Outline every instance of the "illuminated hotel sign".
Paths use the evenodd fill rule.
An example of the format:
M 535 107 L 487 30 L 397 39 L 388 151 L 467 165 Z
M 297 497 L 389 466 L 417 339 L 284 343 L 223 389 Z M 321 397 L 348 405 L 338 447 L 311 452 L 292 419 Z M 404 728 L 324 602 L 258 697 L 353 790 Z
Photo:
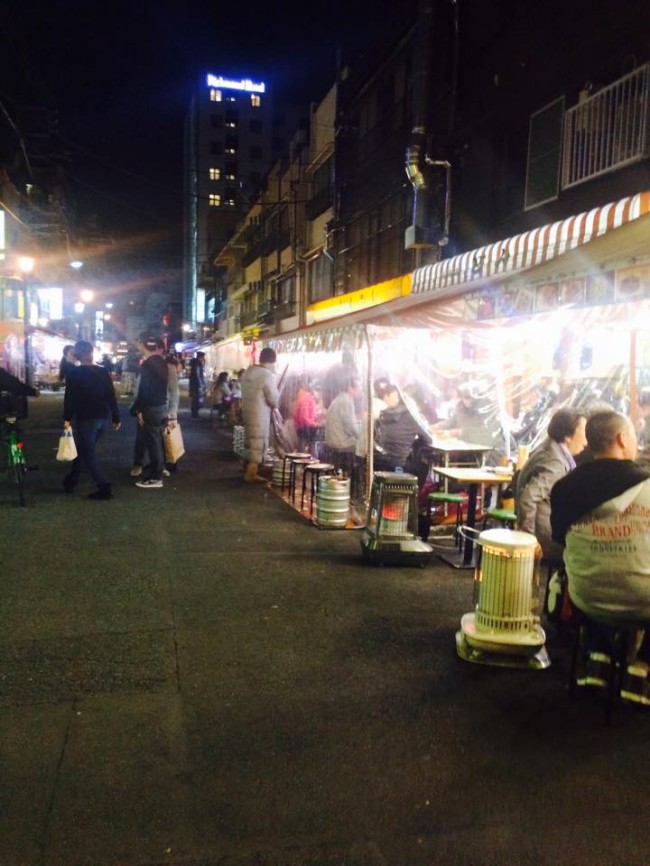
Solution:
M 235 80 L 227 79 L 222 76 L 207 74 L 207 87 L 244 91 L 251 93 L 265 93 L 265 83 L 255 83 L 249 79 Z

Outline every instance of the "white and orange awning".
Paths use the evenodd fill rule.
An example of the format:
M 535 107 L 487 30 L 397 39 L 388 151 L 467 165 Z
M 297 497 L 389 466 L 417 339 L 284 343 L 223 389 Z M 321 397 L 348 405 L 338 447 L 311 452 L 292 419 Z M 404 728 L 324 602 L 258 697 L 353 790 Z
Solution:
M 501 280 L 551 261 L 598 239 L 650 214 L 650 191 L 645 191 L 579 214 L 467 252 L 439 262 L 416 269 L 413 274 L 412 294 L 434 293 L 458 287 L 470 289 L 472 282 L 487 279 Z M 650 220 L 644 219 L 643 226 L 647 244 L 646 251 L 650 252 Z

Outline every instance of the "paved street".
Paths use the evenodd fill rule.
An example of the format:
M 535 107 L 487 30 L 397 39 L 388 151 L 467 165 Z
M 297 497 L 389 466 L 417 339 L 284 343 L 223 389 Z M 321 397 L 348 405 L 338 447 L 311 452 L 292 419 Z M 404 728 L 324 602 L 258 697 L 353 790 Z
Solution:
M 91 481 L 74 496 L 62 494 L 63 465 L 54 461 L 63 396 L 45 394 L 33 402 L 26 436 L 30 459 L 41 467 L 29 477 L 28 508 L 20 509 L 5 477 L 0 478 L 1 569 L 0 622 L 0 866 L 529 866 L 574 864 L 646 866 L 650 715 L 622 707 L 611 730 L 604 726 L 602 706 L 592 699 L 569 702 L 565 687 L 569 649 L 553 634 L 547 642 L 553 665 L 541 673 L 467 664 L 456 658 L 454 636 L 462 614 L 471 608 L 472 576 L 433 562 L 427 569 L 367 567 L 360 558 L 359 531 L 318 530 L 268 489 L 243 483 L 226 433 L 214 430 L 207 416 L 191 421 L 184 400 L 181 416 L 188 454 L 162 490 L 139 490 L 129 476 L 134 427 L 122 399 L 124 428 L 108 435 L 102 452 L 117 496 L 110 502 L 87 502 Z

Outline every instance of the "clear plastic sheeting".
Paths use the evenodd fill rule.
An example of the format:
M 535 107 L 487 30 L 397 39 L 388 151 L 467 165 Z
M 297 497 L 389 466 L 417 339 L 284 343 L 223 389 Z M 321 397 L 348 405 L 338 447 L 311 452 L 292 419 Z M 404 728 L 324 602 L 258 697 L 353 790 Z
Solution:
M 307 386 L 316 401 L 318 427 L 312 442 L 314 455 L 322 458 L 327 408 L 353 375 L 359 379 L 363 389 L 356 406 L 359 434 L 355 456 L 366 500 L 378 451 L 375 441 L 382 410 L 386 410 L 379 383 L 392 382 L 422 433 L 419 439 L 453 437 L 490 447 L 485 462 L 495 465 L 516 458 L 519 445 L 534 447 L 544 439 L 551 415 L 562 406 L 581 407 L 588 413 L 605 406 L 629 414 L 636 423 L 642 446 L 650 436 L 645 431 L 645 417 L 650 414 L 650 265 L 603 274 L 599 282 L 585 278 L 506 291 L 490 286 L 450 299 L 403 305 L 403 309 L 366 311 L 367 320 L 349 325 L 312 328 L 263 341 L 276 349 L 282 420 L 296 447 L 302 444 L 293 420 L 299 389 Z M 224 368 L 216 345 L 214 363 Z

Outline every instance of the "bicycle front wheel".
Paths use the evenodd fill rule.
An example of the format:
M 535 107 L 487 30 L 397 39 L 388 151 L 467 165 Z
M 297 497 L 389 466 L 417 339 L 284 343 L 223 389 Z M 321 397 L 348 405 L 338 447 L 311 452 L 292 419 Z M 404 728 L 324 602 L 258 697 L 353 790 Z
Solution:
M 24 463 L 14 463 L 8 468 L 9 475 L 17 487 L 19 502 L 20 506 L 26 506 L 25 485 L 25 477 L 28 469 Z

